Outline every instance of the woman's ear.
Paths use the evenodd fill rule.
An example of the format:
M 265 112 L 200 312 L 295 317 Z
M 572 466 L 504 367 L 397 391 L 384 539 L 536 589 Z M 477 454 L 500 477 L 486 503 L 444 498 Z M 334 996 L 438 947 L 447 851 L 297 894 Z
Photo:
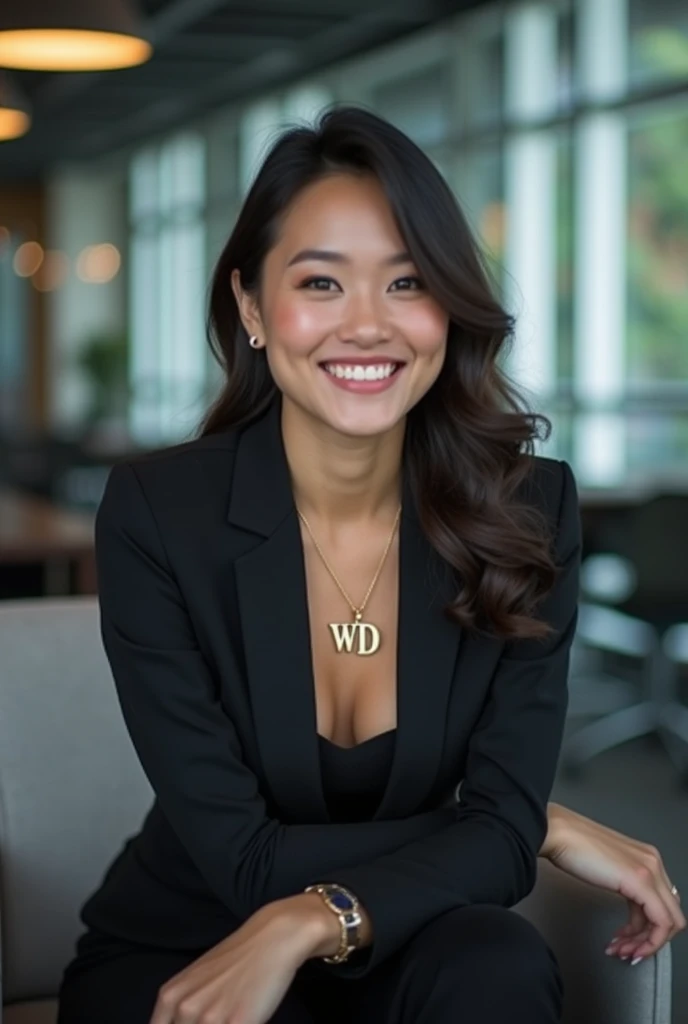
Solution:
M 257 300 L 257 296 L 244 290 L 241 284 L 240 270 L 234 269 L 231 274 L 231 284 L 242 323 L 249 336 L 255 336 L 264 342 L 264 329 Z

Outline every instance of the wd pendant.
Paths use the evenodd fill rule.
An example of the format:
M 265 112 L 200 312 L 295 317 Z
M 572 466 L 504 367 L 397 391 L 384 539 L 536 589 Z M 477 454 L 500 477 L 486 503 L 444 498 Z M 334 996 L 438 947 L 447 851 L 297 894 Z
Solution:
M 379 649 L 381 641 L 380 632 L 376 626 L 371 623 L 363 622 L 358 619 L 351 623 L 329 623 L 329 627 L 332 633 L 336 648 L 338 653 L 355 653 L 361 656 L 368 656 L 373 654 Z

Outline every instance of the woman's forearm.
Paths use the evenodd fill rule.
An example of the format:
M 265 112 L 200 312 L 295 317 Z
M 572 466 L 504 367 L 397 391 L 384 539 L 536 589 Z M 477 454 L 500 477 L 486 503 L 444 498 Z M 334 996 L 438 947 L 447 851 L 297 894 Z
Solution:
M 546 837 L 538 855 L 540 857 L 549 858 L 553 850 L 557 847 L 571 812 L 564 806 L 554 802 L 549 802 L 547 806 L 547 811 L 548 829 Z

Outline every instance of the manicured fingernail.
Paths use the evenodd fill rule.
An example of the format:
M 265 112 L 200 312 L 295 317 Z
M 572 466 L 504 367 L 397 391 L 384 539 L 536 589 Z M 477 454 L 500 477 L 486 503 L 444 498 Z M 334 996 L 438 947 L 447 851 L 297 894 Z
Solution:
M 618 958 L 624 961 L 625 961 L 629 959 L 630 954 L 626 954 L 621 956 Z
M 634 966 L 638 964 L 644 959 L 642 956 L 639 956 L 634 958 L 631 962 L 631 966 Z
M 615 953 L 616 949 L 614 946 L 610 945 L 605 950 L 605 954 L 609 956 L 613 955 Z

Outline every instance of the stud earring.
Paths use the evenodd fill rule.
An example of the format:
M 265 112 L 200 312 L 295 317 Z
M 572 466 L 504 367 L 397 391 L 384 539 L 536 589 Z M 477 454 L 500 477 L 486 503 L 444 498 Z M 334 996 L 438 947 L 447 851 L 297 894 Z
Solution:
M 249 338 L 249 344 L 252 348 L 256 349 L 260 347 L 260 343 L 258 337 L 254 335 Z

